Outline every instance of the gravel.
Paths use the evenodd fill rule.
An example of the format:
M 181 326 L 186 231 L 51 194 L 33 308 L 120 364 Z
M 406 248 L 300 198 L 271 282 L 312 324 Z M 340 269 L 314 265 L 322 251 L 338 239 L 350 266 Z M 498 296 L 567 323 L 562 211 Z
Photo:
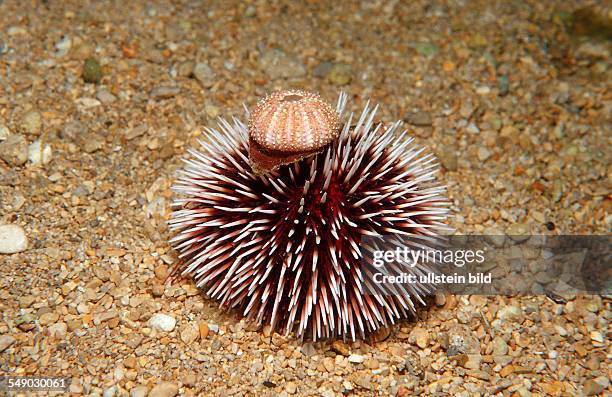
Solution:
M 555 1 L 545 7 L 536 2 L 475 1 L 407 2 L 295 2 L 211 3 L 201 7 L 192 2 L 158 1 L 139 6 L 105 2 L 0 2 L 0 37 L 0 144 L 0 232 L 9 226 L 10 253 L 0 253 L 0 308 L 0 368 L 11 373 L 70 377 L 73 395 L 101 396 L 109 389 L 118 396 L 141 396 L 157 387 L 157 395 L 213 396 L 334 396 L 609 395 L 609 297 L 593 295 L 533 296 L 447 296 L 424 308 L 417 301 L 418 315 L 364 340 L 302 341 L 259 327 L 233 310 L 226 312 L 185 278 L 166 283 L 163 277 L 178 259 L 169 246 L 168 215 L 174 195 L 171 187 L 187 150 L 205 137 L 204 127 L 216 127 L 215 116 L 245 118 L 243 104 L 249 108 L 265 93 L 285 87 L 315 90 L 334 104 L 341 89 L 349 95 L 349 110 L 358 112 L 368 99 L 381 106 L 375 118 L 385 125 L 399 119 L 406 121 L 407 134 L 438 156 L 443 169 L 438 175 L 452 203 L 450 226 L 461 234 L 607 234 L 611 230 L 610 201 L 610 51 L 606 33 L 608 11 L 576 1 Z M 35 166 L 28 162 L 28 148 L 35 143 L 51 149 L 51 161 Z

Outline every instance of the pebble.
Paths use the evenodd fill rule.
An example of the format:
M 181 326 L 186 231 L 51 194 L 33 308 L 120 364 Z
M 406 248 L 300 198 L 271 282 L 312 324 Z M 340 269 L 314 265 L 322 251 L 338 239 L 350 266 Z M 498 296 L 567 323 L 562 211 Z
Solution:
M 597 395 L 603 392 L 609 385 L 609 381 L 607 377 L 598 377 L 600 378 L 590 379 L 585 382 L 583 386 L 583 393 L 587 396 L 592 396 Z
M 148 324 L 151 327 L 155 329 L 167 332 L 171 332 L 175 328 L 176 324 L 176 320 L 174 317 L 161 313 L 156 313 L 149 319 Z
M 0 353 L 4 351 L 14 344 L 16 340 L 12 336 L 8 335 L 1 335 L 0 338 Z
M 41 140 L 38 140 L 29 145 L 28 150 L 28 160 L 34 165 L 39 166 L 48 164 L 51 160 L 52 156 L 52 151 L 50 145 L 46 144 L 43 147 Z
M 149 390 L 147 386 L 141 385 L 140 385 L 133 387 L 130 391 L 130 397 L 146 397 L 148 393 Z
M 430 113 L 425 111 L 416 111 L 418 112 L 409 113 L 405 118 L 406 122 L 412 125 L 417 126 L 432 126 L 432 119 Z
M 479 147 L 478 150 L 478 158 L 479 160 L 484 162 L 485 161 L 491 157 L 491 153 L 487 148 L 483 147 Z
M 314 68 L 312 73 L 314 77 L 322 78 L 326 78 L 329 74 L 333 66 L 333 63 L 329 62 L 321 62 Z
M 349 348 L 347 344 L 340 340 L 334 340 L 332 343 L 331 347 L 333 351 L 340 355 L 344 356 L 348 356 L 350 353 Z
M 361 355 L 356 354 L 352 354 L 348 356 L 348 361 L 352 363 L 362 363 L 365 361 L 365 357 Z
M 178 386 L 172 383 L 168 382 L 164 382 L 155 386 L 150 392 L 148 396 L 151 397 L 175 397 L 178 393 Z
M 117 394 L 117 386 L 113 385 L 104 390 L 103 395 L 103 397 L 115 397 Z
M 346 64 L 342 63 L 336 63 L 331 66 L 327 77 L 329 82 L 335 85 L 345 85 L 350 83 L 352 79 L 352 71 L 350 66 Z
M 504 321 L 507 320 L 511 321 L 516 320 L 520 320 L 522 317 L 522 311 L 519 307 L 511 305 L 510 306 L 506 306 L 501 308 L 497 313 L 497 318 Z
M 24 114 L 21 120 L 21 129 L 26 133 L 32 135 L 39 135 L 42 129 L 42 116 L 38 111 L 32 110 Z
M 424 328 L 416 327 L 411 331 L 410 336 L 411 334 L 411 339 L 413 338 L 417 345 L 418 346 L 422 349 L 424 349 L 429 346 L 429 340 L 430 342 L 429 333 Z
M 297 391 L 297 386 L 295 382 L 290 382 L 292 381 L 285 383 L 285 390 L 290 394 L 295 394 Z
M 259 57 L 258 64 L 259 69 L 266 73 L 271 79 L 292 78 L 304 76 L 306 73 L 306 68 L 297 58 L 292 55 L 290 55 L 279 49 L 271 49 L 266 51 Z
M 458 159 L 456 151 L 453 147 L 449 146 L 444 146 L 438 153 L 438 158 L 440 162 L 445 169 L 449 171 L 456 171 L 458 164 Z
M 192 73 L 195 79 L 205 88 L 210 88 L 216 83 L 215 79 L 215 75 L 213 71 L 210 66 L 204 63 L 198 63 L 192 68 Z
M 28 145 L 24 136 L 19 134 L 11 135 L 5 140 L 0 143 L 0 159 L 1 159 L 10 165 L 17 166 L 22 165 L 28 160 Z
M 82 70 L 82 74 L 83 80 L 87 83 L 92 83 L 96 84 L 99 83 L 102 77 L 102 68 L 98 60 L 94 58 L 89 58 L 84 61 Z
M 96 97 L 97 99 L 104 104 L 108 104 L 113 103 L 116 99 L 116 97 L 109 91 L 105 87 L 101 87 L 97 90 Z
M 9 254 L 18 253 L 26 250 L 28 246 L 28 240 L 24 230 L 21 226 L 13 224 L 8 224 L 6 225 L 0 225 L 0 254 Z
M 216 324 L 209 323 L 208 326 L 208 328 L 210 332 L 218 334 L 219 332 L 219 326 Z
M 59 322 L 49 326 L 48 330 L 50 335 L 51 335 L 58 338 L 63 338 L 66 336 L 68 328 L 67 324 L 64 322 Z
M 189 77 L 193 74 L 195 66 L 195 62 L 191 60 L 187 60 L 187 61 L 182 62 L 176 66 L 176 70 L 177 76 L 182 77 Z
M 506 230 L 506 234 L 515 241 L 520 242 L 527 240 L 529 237 L 530 228 L 529 225 L 521 223 L 514 223 L 509 226 Z
M 421 43 L 416 43 L 414 47 L 419 54 L 425 56 L 431 56 L 436 54 L 439 50 L 437 46 L 432 43 L 428 42 L 419 42 Z
M 70 49 L 72 45 L 72 40 L 70 36 L 64 36 L 59 41 L 55 43 L 56 52 L 55 53 L 56 56 L 61 57 L 67 54 Z
M 492 340 L 493 346 L 493 354 L 497 356 L 507 355 L 508 351 L 508 346 L 504 339 L 499 336 L 497 336 Z
M 11 134 L 11 132 L 7 126 L 3 125 L 0 124 L 0 141 L 3 141 L 7 139 Z
M 187 345 L 191 344 L 197 340 L 199 335 L 199 330 L 192 326 L 188 325 L 181 331 L 180 336 L 181 340 Z
M 150 97 L 155 100 L 166 99 L 172 98 L 180 93 L 180 88 L 177 86 L 160 86 L 152 89 L 150 93 Z
M 100 135 L 93 133 L 86 133 L 77 137 L 77 141 L 79 142 L 81 148 L 87 153 L 93 153 L 101 149 L 104 145 L 104 139 Z

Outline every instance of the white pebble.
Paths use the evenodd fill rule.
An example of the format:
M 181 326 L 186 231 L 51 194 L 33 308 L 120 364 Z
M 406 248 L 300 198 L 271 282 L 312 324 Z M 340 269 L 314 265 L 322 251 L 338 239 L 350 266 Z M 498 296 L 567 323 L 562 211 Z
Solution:
M 9 225 L 0 225 L 0 254 L 9 254 L 21 252 L 27 249 L 28 241 L 25 232 L 21 226 L 17 225 L 7 224 Z
M 176 319 L 168 315 L 160 313 L 157 313 L 150 318 L 148 322 L 149 326 L 155 329 L 167 332 L 171 331 L 175 328 L 176 324 Z
M 11 131 L 4 125 L 0 125 L 0 141 L 6 140 L 11 133 Z
M 38 140 L 29 145 L 28 150 L 28 158 L 31 163 L 38 166 L 48 164 L 50 161 L 52 156 L 52 152 L 50 147 L 47 143 L 43 148 L 40 140 Z
M 365 361 L 365 357 L 361 355 L 354 354 L 352 354 L 348 356 L 348 361 L 352 363 L 362 363 Z

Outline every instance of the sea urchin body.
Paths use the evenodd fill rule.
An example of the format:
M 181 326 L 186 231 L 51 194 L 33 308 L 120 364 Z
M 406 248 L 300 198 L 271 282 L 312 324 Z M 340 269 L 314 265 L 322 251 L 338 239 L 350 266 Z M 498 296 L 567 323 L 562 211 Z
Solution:
M 365 250 L 373 249 L 362 241 L 369 236 L 420 236 L 433 239 L 445 227 L 448 201 L 442 196 L 444 189 L 435 182 L 436 165 L 434 156 L 423 154 L 401 130 L 399 122 L 386 126 L 373 124 L 376 109 L 366 106 L 356 123 L 352 125 L 353 114 L 345 115 L 346 95 L 341 94 L 336 109 L 345 121 L 337 139 L 319 153 L 263 175 L 254 172 L 249 165 L 249 139 L 247 126 L 235 119 L 232 124 L 221 120 L 219 130 L 206 129 L 207 140 L 200 142 L 201 150 L 192 150 L 175 188 L 180 195 L 170 223 L 175 236 L 171 241 L 181 258 L 174 272 L 192 276 L 199 287 L 224 307 L 238 309 L 246 316 L 286 334 L 295 331 L 299 337 L 360 337 L 409 316 L 415 309 L 415 301 L 423 302 L 421 296 L 432 291 L 429 285 L 393 285 L 393 292 L 385 293 L 383 285 L 371 290 L 370 269 L 361 262 Z M 408 271 L 422 272 L 417 266 Z

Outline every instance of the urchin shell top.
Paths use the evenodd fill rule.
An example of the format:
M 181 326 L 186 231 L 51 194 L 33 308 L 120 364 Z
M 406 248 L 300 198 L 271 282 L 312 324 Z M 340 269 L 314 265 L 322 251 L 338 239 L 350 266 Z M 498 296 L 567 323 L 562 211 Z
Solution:
M 287 90 L 272 93 L 259 101 L 252 111 L 248 126 L 250 139 L 252 139 L 264 149 L 273 151 L 298 153 L 319 150 L 339 136 L 340 123 L 337 111 L 317 94 L 300 90 Z

